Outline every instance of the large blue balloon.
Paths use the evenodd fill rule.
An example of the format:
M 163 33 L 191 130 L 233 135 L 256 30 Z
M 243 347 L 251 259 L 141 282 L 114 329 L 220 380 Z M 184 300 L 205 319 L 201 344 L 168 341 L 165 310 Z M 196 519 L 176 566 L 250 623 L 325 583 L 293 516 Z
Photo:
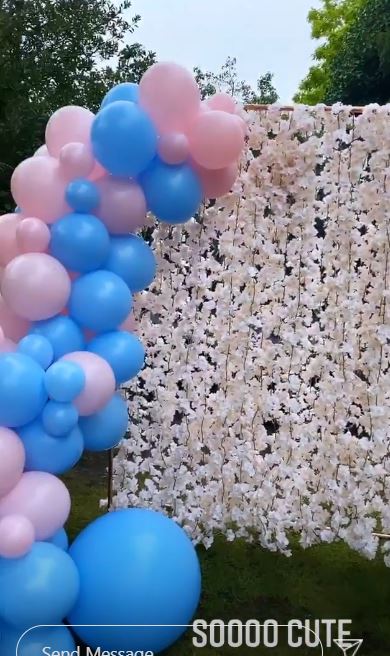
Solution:
M 50 253 L 68 269 L 72 271 L 84 273 L 95 270 L 103 264 L 109 255 L 110 247 L 110 237 L 105 225 L 93 215 L 72 213 L 67 215 L 53 224 L 51 230 Z
M 44 384 L 44 370 L 31 358 L 21 353 L 5 353 L 0 355 L 0 425 L 12 428 L 18 427 L 30 422 L 38 416 L 46 402 L 47 396 Z
M 139 85 L 135 83 L 127 82 L 116 85 L 112 88 L 108 92 L 105 96 L 101 104 L 101 109 L 111 103 L 121 100 L 122 101 L 130 101 L 136 103 L 139 99 Z
M 84 350 L 85 342 L 83 334 L 78 325 L 69 317 L 60 315 L 50 319 L 35 323 L 31 330 L 32 333 L 44 336 L 49 340 L 53 348 L 54 354 L 55 361 L 67 353 Z
M 66 190 L 66 200 L 69 206 L 76 212 L 84 212 L 88 213 L 93 211 L 99 204 L 100 200 L 100 193 L 96 184 L 84 178 L 78 178 L 69 183 Z
M 132 295 L 125 282 L 118 276 L 110 271 L 99 270 L 87 274 L 75 280 L 73 284 L 69 302 L 69 310 L 72 317 L 84 328 L 97 332 L 103 332 L 115 329 L 123 322 L 130 312 L 132 305 Z
M 128 412 L 127 405 L 123 398 L 119 394 L 115 394 L 108 404 L 95 414 L 85 417 L 80 418 L 79 425 L 83 435 L 85 449 L 92 451 L 102 451 L 110 449 L 116 446 L 124 437 L 126 433 L 128 424 Z
M 43 369 L 48 369 L 54 358 L 54 350 L 49 340 L 42 335 L 34 334 L 29 334 L 20 340 L 18 347 L 18 351 L 27 355 L 36 361 Z
M 46 372 L 45 377 L 45 386 L 49 396 L 52 400 L 64 403 L 72 401 L 81 393 L 85 386 L 85 374 L 82 368 L 76 363 L 65 360 L 56 361 Z
M 76 648 L 74 640 L 71 633 L 67 627 L 63 625 L 54 627 L 43 627 L 33 628 L 24 633 L 24 630 L 0 625 L 0 650 L 1 656 L 44 656 L 45 653 L 42 649 L 50 647 L 50 653 L 55 651 L 61 653 L 72 653 Z
M 69 547 L 69 542 L 67 534 L 64 528 L 62 528 L 57 531 L 52 537 L 44 541 L 50 543 L 61 549 L 65 551 L 67 551 Z
M 44 429 L 50 435 L 57 437 L 69 434 L 74 429 L 77 424 L 79 416 L 77 409 L 72 403 L 66 403 L 54 401 L 49 401 L 43 409 L 41 418 Z
M 23 557 L 16 559 L 6 559 L 0 558 L 0 617 L 7 623 L 17 628 L 28 628 L 36 625 L 59 624 L 69 612 L 75 603 L 79 590 L 79 578 L 77 569 L 71 557 L 65 552 L 52 544 L 44 542 L 36 542 L 29 553 Z
M 59 437 L 52 436 L 46 432 L 40 420 L 37 420 L 19 429 L 19 435 L 23 443 L 26 455 L 25 471 L 42 471 L 54 474 L 62 474 L 70 470 L 79 460 L 83 452 L 84 446 L 82 433 L 78 427 L 73 428 L 67 435 Z
M 158 219 L 164 222 L 175 224 L 183 223 L 190 219 L 197 212 L 202 200 L 202 190 L 200 180 L 192 168 L 186 164 L 171 166 L 156 159 L 153 163 L 143 174 L 140 181 L 145 194 L 148 208 L 153 212 Z
M 159 513 L 141 509 L 126 509 L 109 513 L 90 524 L 76 539 L 69 551 L 80 574 L 80 591 L 77 601 L 68 618 L 72 625 L 96 624 L 100 627 L 73 627 L 85 643 L 94 648 L 100 647 L 104 650 L 140 650 L 158 652 L 173 644 L 185 630 L 184 626 L 190 623 L 198 605 L 201 588 L 201 573 L 195 549 L 186 534 L 176 523 Z M 165 626 L 112 627 L 103 626 L 108 624 L 159 625 Z
M 143 238 L 133 235 L 112 237 L 108 260 L 105 265 L 105 268 L 119 275 L 126 283 L 133 294 L 147 288 L 154 279 L 156 271 L 156 260 L 152 250 Z
M 134 334 L 123 331 L 113 331 L 98 336 L 92 340 L 88 345 L 88 351 L 95 353 L 105 359 L 111 367 L 114 373 L 117 384 L 127 381 L 136 376 L 143 367 L 145 358 L 145 351 L 141 341 Z
M 94 155 L 97 160 L 110 174 L 125 177 L 133 177 L 145 170 L 155 156 L 157 145 L 157 135 L 153 124 L 147 113 L 135 103 L 121 100 L 107 105 L 99 111 L 92 125 L 91 138 Z

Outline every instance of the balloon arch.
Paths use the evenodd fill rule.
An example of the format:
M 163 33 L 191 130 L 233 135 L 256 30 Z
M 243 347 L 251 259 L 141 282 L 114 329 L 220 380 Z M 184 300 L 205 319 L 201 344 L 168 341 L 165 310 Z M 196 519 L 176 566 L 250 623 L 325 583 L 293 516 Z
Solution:
M 128 649 L 158 652 L 175 642 L 195 614 L 201 590 L 200 570 L 194 547 L 182 529 L 166 516 L 147 509 L 118 510 L 107 514 L 90 524 L 69 547 L 64 527 L 70 511 L 70 494 L 58 476 L 75 466 L 84 450 L 105 451 L 118 444 L 128 430 L 128 406 L 118 391 L 121 384 L 136 376 L 144 365 L 144 347 L 134 333 L 133 295 L 149 286 L 155 276 L 156 262 L 151 248 L 135 232 L 145 226 L 149 210 L 162 222 L 180 225 L 195 216 L 203 200 L 225 194 L 234 183 L 247 129 L 232 98 L 219 93 L 203 103 L 193 76 L 176 64 L 160 63 L 149 68 L 138 85 L 126 82 L 109 90 L 97 114 L 78 106 L 62 107 L 47 122 L 45 145 L 15 169 L 10 185 L 17 208 L 0 219 L 0 255 L 1 277 L 0 324 L 0 651 L 3 656 L 29 656 L 41 653 L 46 644 L 58 651 L 75 650 L 75 638 L 92 647 L 108 650 Z

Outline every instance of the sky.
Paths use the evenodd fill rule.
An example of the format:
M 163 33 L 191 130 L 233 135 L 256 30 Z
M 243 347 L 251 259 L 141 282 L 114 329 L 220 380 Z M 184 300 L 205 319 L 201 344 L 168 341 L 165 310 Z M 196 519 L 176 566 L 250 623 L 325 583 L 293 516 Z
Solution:
M 156 51 L 159 60 L 170 60 L 192 69 L 196 64 L 203 70 L 218 72 L 228 56 L 236 57 L 239 76 L 254 86 L 258 77 L 268 71 L 274 72 L 274 82 L 282 103 L 291 102 L 293 96 L 311 64 L 311 57 L 316 46 L 310 35 L 310 25 L 306 22 L 309 8 L 321 6 L 321 0 L 132 0 L 131 13 L 141 14 L 141 23 L 131 39 L 142 43 L 146 48 Z

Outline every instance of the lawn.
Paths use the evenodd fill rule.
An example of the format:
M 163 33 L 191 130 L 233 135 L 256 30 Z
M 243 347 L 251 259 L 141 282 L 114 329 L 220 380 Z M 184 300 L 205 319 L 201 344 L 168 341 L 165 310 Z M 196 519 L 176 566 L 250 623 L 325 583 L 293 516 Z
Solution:
M 206 620 L 255 619 L 261 620 L 274 619 L 283 624 L 292 619 L 313 618 L 317 619 L 332 618 L 351 619 L 353 623 L 352 636 L 365 639 L 358 656 L 385 656 L 390 653 L 390 570 L 386 568 L 380 558 L 374 561 L 365 560 L 342 544 L 326 545 L 305 550 L 295 549 L 292 557 L 288 558 L 239 541 L 227 543 L 221 536 L 208 551 L 202 548 L 198 549 L 203 575 L 203 595 L 198 617 Z M 99 499 L 106 497 L 107 479 L 106 469 L 107 459 L 105 454 L 89 454 L 65 479 L 71 490 L 73 506 L 68 528 L 71 539 L 100 512 Z M 282 645 L 275 649 L 195 649 L 191 643 L 190 635 L 166 652 L 166 656 L 208 656 L 236 654 L 273 653 L 279 656 L 291 655 L 295 651 Z M 320 649 L 303 649 L 295 650 L 301 656 L 318 654 Z M 335 656 L 335 648 L 324 653 Z

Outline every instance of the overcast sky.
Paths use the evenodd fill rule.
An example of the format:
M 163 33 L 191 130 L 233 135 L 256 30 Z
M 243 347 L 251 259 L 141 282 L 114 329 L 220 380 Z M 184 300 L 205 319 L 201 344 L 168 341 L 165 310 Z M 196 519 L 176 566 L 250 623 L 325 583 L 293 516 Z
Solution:
M 191 69 L 197 64 L 201 69 L 218 72 L 228 56 L 237 57 L 239 76 L 254 85 L 258 76 L 269 70 L 275 74 L 274 80 L 282 102 L 289 102 L 309 68 L 315 44 L 310 37 L 310 25 L 306 22 L 309 8 L 321 6 L 321 0 L 132 0 L 132 12 L 141 14 L 141 23 L 132 38 L 158 53 L 158 59 L 175 61 Z

